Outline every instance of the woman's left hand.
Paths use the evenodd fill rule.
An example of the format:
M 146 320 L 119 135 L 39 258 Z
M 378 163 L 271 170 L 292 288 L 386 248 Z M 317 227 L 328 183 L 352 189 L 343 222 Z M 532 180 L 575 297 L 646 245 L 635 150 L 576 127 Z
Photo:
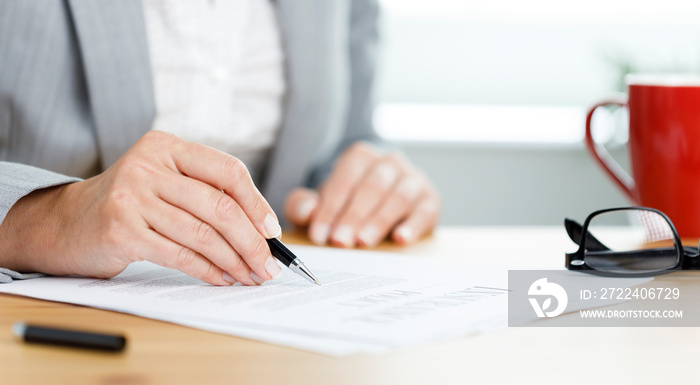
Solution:
M 348 247 L 362 246 L 373 247 L 390 235 L 391 239 L 398 244 L 411 244 L 433 229 L 437 223 L 441 205 L 439 196 L 435 188 L 425 175 L 411 164 L 402 154 L 395 152 L 383 154 L 371 144 L 357 141 L 342 154 L 330 175 L 317 190 L 298 188 L 289 193 L 285 205 L 285 213 L 292 224 L 299 226 L 308 226 L 309 236 L 313 243 L 323 245 L 329 242 L 337 246 Z

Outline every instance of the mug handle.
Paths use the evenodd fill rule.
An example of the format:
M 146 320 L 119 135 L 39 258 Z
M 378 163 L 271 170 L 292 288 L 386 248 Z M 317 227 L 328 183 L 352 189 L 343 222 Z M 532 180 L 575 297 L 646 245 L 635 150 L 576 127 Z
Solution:
M 586 119 L 586 132 L 585 139 L 587 150 L 604 170 L 622 190 L 628 197 L 633 202 L 639 203 L 638 194 L 636 189 L 636 185 L 632 177 L 615 161 L 602 144 L 595 142 L 592 135 L 591 126 L 591 121 L 594 111 L 598 108 L 603 106 L 614 105 L 627 108 L 627 97 L 624 95 L 619 95 L 602 102 L 595 104 L 588 112 Z

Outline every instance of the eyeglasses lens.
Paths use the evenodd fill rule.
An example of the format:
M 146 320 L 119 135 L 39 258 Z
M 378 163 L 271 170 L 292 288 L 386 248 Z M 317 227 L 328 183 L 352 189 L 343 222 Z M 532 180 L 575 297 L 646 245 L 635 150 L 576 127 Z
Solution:
M 668 269 L 674 267 L 678 263 L 680 256 L 680 247 L 676 244 L 672 227 L 664 217 L 653 211 L 634 209 L 604 212 L 591 219 L 586 238 L 584 259 L 586 264 L 597 270 L 625 274 L 649 273 Z

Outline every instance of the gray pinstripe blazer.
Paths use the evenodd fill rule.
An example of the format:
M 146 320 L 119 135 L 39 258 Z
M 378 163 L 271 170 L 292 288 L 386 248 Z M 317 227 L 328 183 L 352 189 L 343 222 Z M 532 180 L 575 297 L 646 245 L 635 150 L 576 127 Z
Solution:
M 97 174 L 114 162 L 149 129 L 156 114 L 145 29 L 140 0 L 0 0 L 0 224 L 16 200 L 36 189 L 69 182 Z M 277 0 L 275 4 L 286 56 L 288 93 L 283 126 L 260 181 L 260 189 L 275 210 L 280 210 L 285 196 L 293 187 L 317 183 L 329 170 L 333 159 L 347 144 L 361 139 L 377 141 L 372 127 L 370 97 L 377 37 L 377 4 L 372 0 Z

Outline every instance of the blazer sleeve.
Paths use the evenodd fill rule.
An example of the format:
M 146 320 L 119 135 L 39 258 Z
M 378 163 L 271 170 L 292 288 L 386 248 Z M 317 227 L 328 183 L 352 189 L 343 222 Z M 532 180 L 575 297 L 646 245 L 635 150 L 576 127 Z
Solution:
M 50 171 L 22 164 L 9 162 L 0 162 L 0 225 L 3 222 L 8 212 L 17 201 L 28 194 L 39 189 L 80 181 L 81 179 L 58 174 Z
M 309 182 L 310 187 L 316 187 L 326 178 L 332 169 L 335 159 L 351 144 L 358 141 L 369 141 L 381 147 L 389 146 L 377 135 L 372 121 L 374 109 L 373 89 L 379 40 L 378 24 L 379 18 L 379 6 L 376 0 L 352 0 L 350 4 L 350 18 L 348 38 L 349 60 L 349 95 L 346 121 L 342 139 L 334 152 L 333 159 L 327 162 L 323 162 L 312 172 Z
M 7 162 L 0 162 L 0 225 L 3 222 L 9 211 L 18 200 L 35 190 L 79 181 L 80 179 L 59 174 L 46 170 L 22 164 Z M 11 282 L 15 279 L 27 279 L 42 276 L 45 274 L 33 273 L 24 274 L 0 267 L 0 283 L 7 283 Z

